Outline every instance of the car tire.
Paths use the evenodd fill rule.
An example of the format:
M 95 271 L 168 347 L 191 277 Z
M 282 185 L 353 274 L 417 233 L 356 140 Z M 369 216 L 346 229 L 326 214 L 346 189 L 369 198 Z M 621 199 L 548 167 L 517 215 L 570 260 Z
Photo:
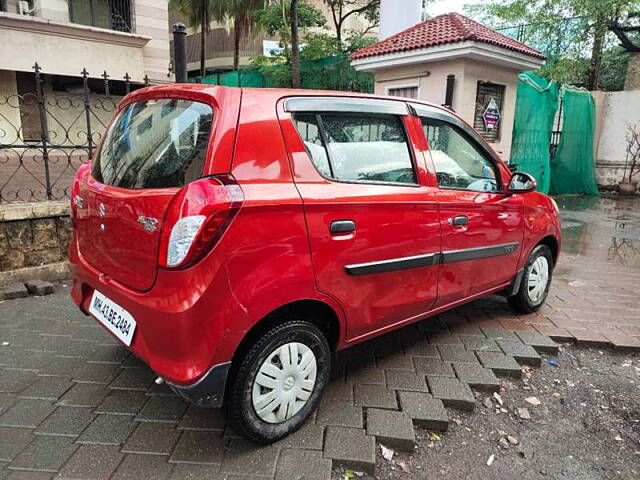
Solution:
M 512 296 L 508 297 L 508 302 L 512 309 L 520 313 L 531 313 L 538 310 L 544 303 L 547 297 L 551 283 L 553 268 L 553 257 L 551 251 L 547 245 L 537 245 L 531 253 L 524 268 L 524 273 L 517 292 Z
M 265 331 L 251 344 L 240 358 L 225 401 L 229 421 L 237 433 L 257 443 L 266 444 L 274 442 L 292 433 L 301 427 L 317 406 L 330 378 L 331 362 L 331 352 L 326 338 L 318 327 L 309 322 L 296 320 L 277 325 Z

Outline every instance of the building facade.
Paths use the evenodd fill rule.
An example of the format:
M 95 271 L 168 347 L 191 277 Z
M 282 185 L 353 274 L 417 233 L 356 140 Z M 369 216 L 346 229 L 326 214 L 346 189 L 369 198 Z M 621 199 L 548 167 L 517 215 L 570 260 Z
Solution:
M 122 80 L 127 73 L 133 82 L 142 82 L 145 76 L 153 83 L 169 82 L 173 78 L 168 75 L 170 62 L 168 16 L 168 0 L 4 0 L 0 9 L 0 41 L 3 46 L 0 50 L 0 68 L 4 82 L 3 88 L 7 89 L 6 80 L 14 76 L 5 72 L 33 73 L 33 66 L 36 61 L 48 75 L 79 77 L 82 69 L 86 68 L 91 78 L 99 78 L 105 70 L 114 81 Z

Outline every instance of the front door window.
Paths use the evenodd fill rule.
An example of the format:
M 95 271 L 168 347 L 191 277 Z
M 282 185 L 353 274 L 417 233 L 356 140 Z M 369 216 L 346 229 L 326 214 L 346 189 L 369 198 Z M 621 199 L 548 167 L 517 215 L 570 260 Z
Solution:
M 440 188 L 465 190 L 483 192 L 499 192 L 497 168 L 487 156 L 466 134 L 450 123 L 438 119 L 422 118 L 423 128 L 430 150 Z

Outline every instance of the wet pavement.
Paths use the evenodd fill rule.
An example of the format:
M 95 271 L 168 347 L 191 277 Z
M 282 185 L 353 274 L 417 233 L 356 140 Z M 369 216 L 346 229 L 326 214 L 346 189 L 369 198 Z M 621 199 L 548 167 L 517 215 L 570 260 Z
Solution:
M 503 298 L 490 297 L 347 350 L 336 358 L 332 383 L 316 415 L 295 435 L 269 447 L 258 447 L 241 440 L 227 425 L 222 411 L 200 409 L 187 405 L 164 386 L 154 384 L 154 374 L 88 318 L 79 313 L 68 297 L 68 288 L 60 287 L 54 295 L 11 300 L 0 305 L 0 479 L 31 478 L 170 478 L 174 479 L 329 478 L 342 467 L 368 471 L 381 478 L 379 443 L 410 452 L 425 430 L 444 430 L 460 411 L 477 410 L 480 396 L 521 382 L 523 366 L 539 366 L 558 352 L 552 339 L 590 346 L 612 347 L 625 353 L 640 351 L 640 199 L 560 197 L 564 233 L 562 253 L 547 304 L 536 314 L 519 316 L 510 311 Z
M 563 196 L 556 199 L 561 209 L 563 242 L 562 251 L 565 256 L 569 257 L 576 256 L 587 257 L 596 262 L 604 262 L 631 268 L 640 269 L 640 199 L 616 196 L 603 197 Z M 567 267 L 566 259 L 562 266 Z

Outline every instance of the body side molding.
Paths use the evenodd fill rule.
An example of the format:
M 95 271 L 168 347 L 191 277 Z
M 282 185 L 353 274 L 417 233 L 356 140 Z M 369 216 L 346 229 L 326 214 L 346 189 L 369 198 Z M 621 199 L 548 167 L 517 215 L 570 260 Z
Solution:
M 354 276 L 395 271 L 400 270 L 436 265 L 440 263 L 451 263 L 513 254 L 519 248 L 519 242 L 506 244 L 494 245 L 457 250 L 445 251 L 441 253 L 432 253 L 407 257 L 402 257 L 358 264 L 346 265 L 345 270 L 348 274 Z

